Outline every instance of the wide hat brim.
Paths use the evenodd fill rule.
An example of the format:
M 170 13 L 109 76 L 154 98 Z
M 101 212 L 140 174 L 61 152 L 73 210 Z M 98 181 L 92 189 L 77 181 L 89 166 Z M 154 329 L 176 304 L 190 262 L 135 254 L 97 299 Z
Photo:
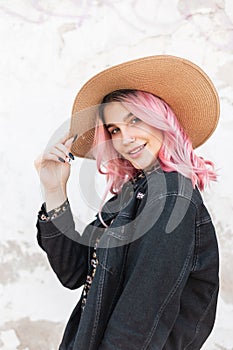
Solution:
M 86 82 L 77 94 L 73 105 L 70 129 L 70 136 L 78 134 L 76 141 L 72 145 L 71 152 L 77 157 L 93 158 L 91 149 L 93 142 L 98 106 L 101 102 L 104 96 L 115 90 L 124 89 L 133 89 L 145 91 L 160 97 L 171 107 L 185 131 L 191 140 L 193 148 L 196 148 L 204 143 L 213 133 L 218 123 L 220 110 L 219 98 L 216 90 L 212 82 L 205 72 L 197 65 L 186 59 L 169 55 L 160 55 L 156 56 L 151 56 L 133 60 L 111 67 L 99 73 Z

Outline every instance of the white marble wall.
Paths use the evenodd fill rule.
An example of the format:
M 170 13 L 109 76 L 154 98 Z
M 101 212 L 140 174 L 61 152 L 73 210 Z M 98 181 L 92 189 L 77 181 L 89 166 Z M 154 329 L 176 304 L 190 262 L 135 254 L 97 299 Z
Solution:
M 0 317 L 0 350 L 52 350 L 57 348 L 65 323 L 81 291 L 70 291 L 63 288 L 49 268 L 46 258 L 37 245 L 35 224 L 37 211 L 42 201 L 38 179 L 32 161 L 42 150 L 54 131 L 69 118 L 74 97 L 83 83 L 95 73 L 111 65 L 146 55 L 167 54 L 182 56 L 193 61 L 204 69 L 215 83 L 221 99 L 221 118 L 217 130 L 209 141 L 197 150 L 198 154 L 214 161 L 219 169 L 220 176 L 217 184 L 213 184 L 204 197 L 216 225 L 221 255 L 221 289 L 215 328 L 202 350 L 233 350 L 233 277 L 232 270 L 233 230 L 232 219 L 233 209 L 232 162 L 233 98 L 233 2 L 228 0 L 48 0 L 0 0 L 0 38 L 1 46 L 0 61 L 1 107 L 0 124 L 1 136 L 0 140 L 1 190 L 0 291 L 1 304 Z M 70 193 L 74 194 L 75 184 L 70 186 Z

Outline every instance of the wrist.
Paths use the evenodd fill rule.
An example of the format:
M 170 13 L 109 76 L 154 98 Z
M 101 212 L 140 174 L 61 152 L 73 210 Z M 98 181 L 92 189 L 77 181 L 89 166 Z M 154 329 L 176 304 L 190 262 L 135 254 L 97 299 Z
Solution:
M 60 185 L 53 187 L 47 187 L 43 185 L 42 186 L 44 190 L 44 192 L 49 194 L 62 193 L 66 193 L 66 184 L 62 185 L 61 183 Z
M 45 198 L 46 208 L 47 212 L 48 212 L 58 207 L 64 203 L 67 199 L 67 196 L 66 189 L 62 188 L 56 188 L 58 189 L 49 190 L 45 190 Z

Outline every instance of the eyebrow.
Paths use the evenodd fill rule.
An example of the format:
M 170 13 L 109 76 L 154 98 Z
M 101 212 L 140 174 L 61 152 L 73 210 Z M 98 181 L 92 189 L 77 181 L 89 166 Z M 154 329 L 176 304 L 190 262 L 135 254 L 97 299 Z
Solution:
M 125 116 L 123 118 L 124 123 L 125 122 L 134 114 L 130 112 Z M 111 127 L 115 126 L 115 124 L 113 123 L 109 123 L 111 124 L 106 124 L 106 128 L 109 129 Z

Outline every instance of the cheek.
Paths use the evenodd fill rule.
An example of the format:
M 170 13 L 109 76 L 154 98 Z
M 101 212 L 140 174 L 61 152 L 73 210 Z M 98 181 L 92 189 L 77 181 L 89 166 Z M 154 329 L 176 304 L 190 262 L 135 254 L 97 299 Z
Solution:
M 153 143 L 157 145 L 162 145 L 163 139 L 163 133 L 159 131 L 155 132 L 157 133 L 154 133 L 153 139 Z
M 115 137 L 116 138 L 112 139 L 112 144 L 114 149 L 118 151 L 120 150 L 120 140 L 119 139 Z

